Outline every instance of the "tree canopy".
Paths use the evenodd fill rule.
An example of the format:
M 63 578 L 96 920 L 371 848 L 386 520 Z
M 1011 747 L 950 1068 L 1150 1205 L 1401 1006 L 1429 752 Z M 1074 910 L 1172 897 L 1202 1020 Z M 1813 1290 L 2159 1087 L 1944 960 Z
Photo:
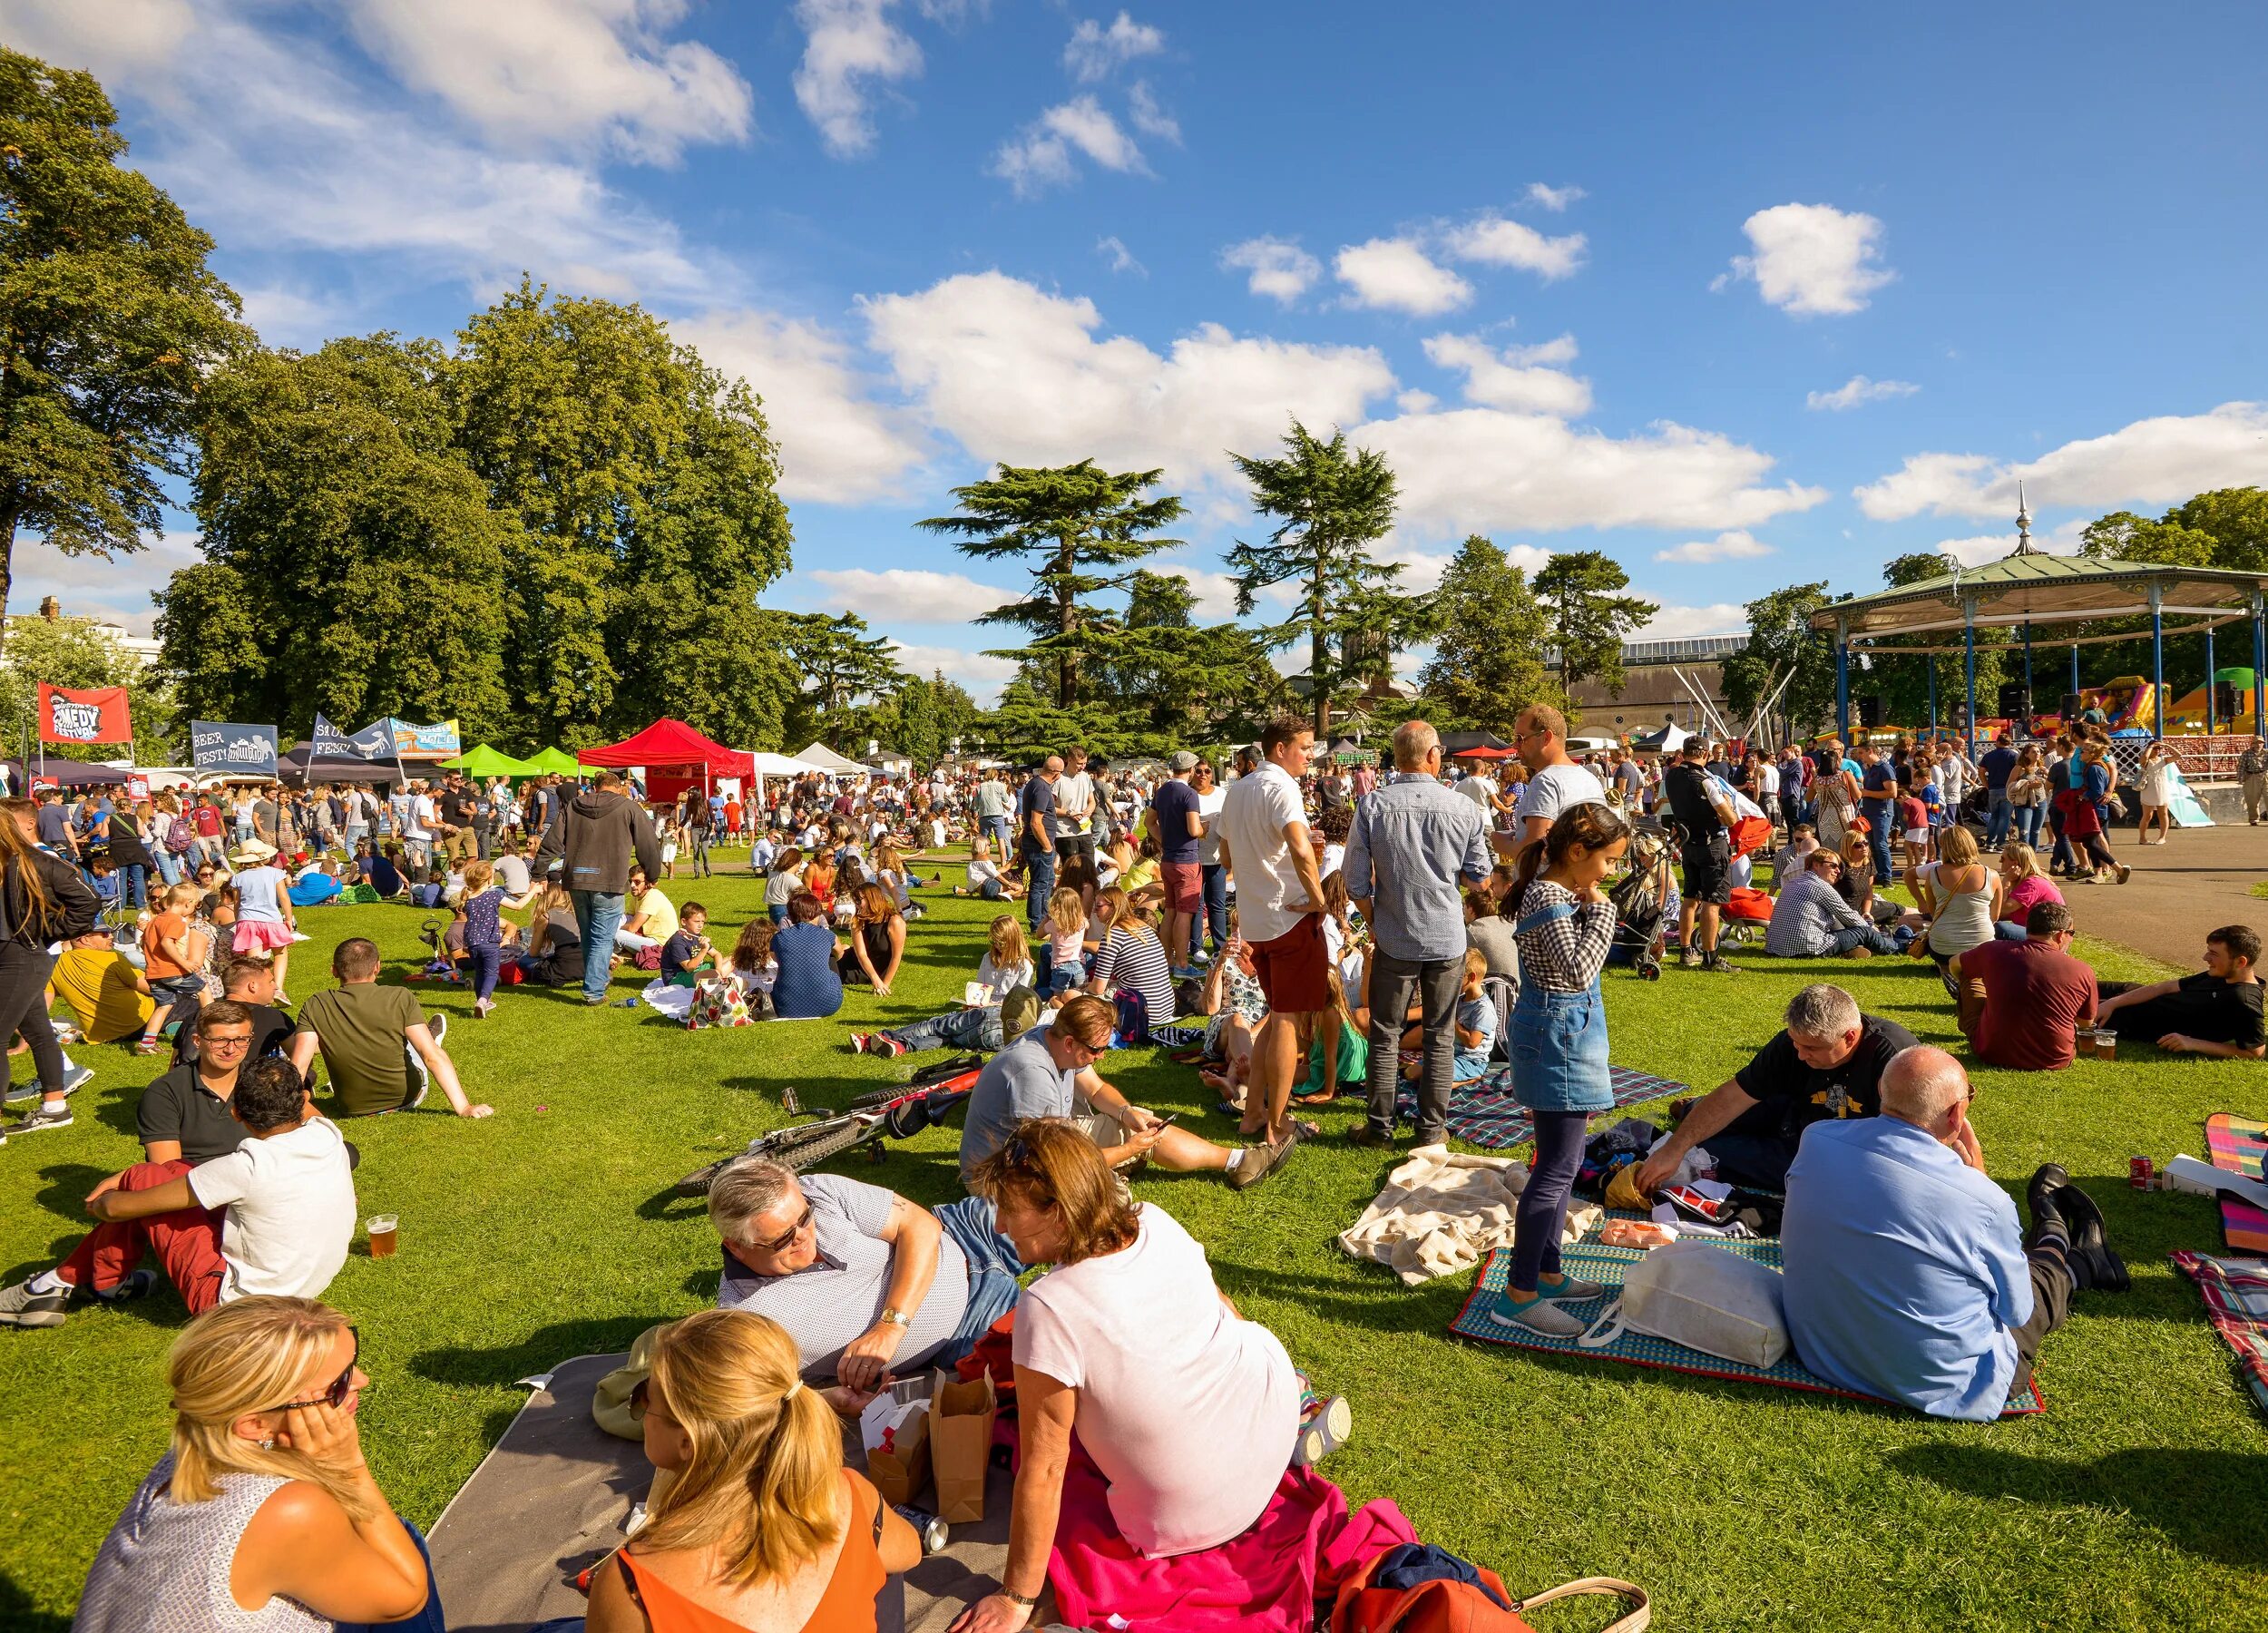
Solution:
M 1619 698 L 1625 685 L 1621 650 L 1624 642 L 1659 611 L 1658 604 L 1621 593 L 1629 584 L 1628 575 L 1615 559 L 1598 551 L 1553 553 L 1535 575 L 1532 592 L 1549 618 L 1559 641 L 1560 686 L 1569 694 L 1586 680 L 1598 679 L 1610 698 Z
M 1785 680 L 1773 711 L 1784 725 L 1784 737 L 1801 738 L 1833 722 L 1835 699 L 1835 674 L 1832 638 L 1810 629 L 1811 615 L 1832 601 L 1825 582 L 1786 587 L 1746 603 L 1748 639 L 1745 648 L 1726 657 L 1722 667 L 1724 690 L 1732 713 L 1743 721 L 1755 716 Z
M 235 295 L 205 264 L 214 245 L 147 176 L 121 163 L 127 150 L 112 106 L 93 77 L 0 47 L 0 604 L 13 582 L 13 547 L 20 528 L 38 533 L 64 554 L 131 552 L 159 523 L 165 478 L 183 476 L 200 382 L 207 371 L 250 344 Z
M 14 621 L 5 654 L 0 656 L 0 739 L 10 752 L 39 753 L 34 712 L 37 683 L 76 689 L 118 686 L 126 689 L 136 761 L 155 764 L 170 763 L 180 758 L 180 728 L 175 699 L 162 673 L 150 669 L 90 619 L 27 617 Z M 90 758 L 84 749 L 52 746 L 47 753 L 77 758 Z M 116 751 L 104 744 L 104 756 Z
M 1446 729 L 1486 729 L 1509 738 L 1519 711 L 1532 702 L 1566 705 L 1565 692 L 1543 664 L 1543 650 L 1551 640 L 1551 622 L 1520 567 L 1511 564 L 1504 551 L 1483 535 L 1469 535 L 1444 572 L 1434 596 L 1435 655 L 1419 676 L 1433 725 Z

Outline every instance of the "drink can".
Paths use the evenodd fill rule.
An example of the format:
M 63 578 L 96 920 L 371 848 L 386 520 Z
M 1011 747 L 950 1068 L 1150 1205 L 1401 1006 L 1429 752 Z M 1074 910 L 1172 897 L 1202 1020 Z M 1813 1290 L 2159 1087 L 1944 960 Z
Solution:
M 949 1539 L 949 1527 L 938 1515 L 908 1504 L 893 1504 L 894 1511 L 911 1526 L 921 1541 L 924 1555 L 934 1555 L 944 1550 Z
M 2130 1188 L 2139 1190 L 2147 1190 L 2153 1188 L 2154 1162 L 2148 1156 L 2136 1156 L 2130 1159 Z

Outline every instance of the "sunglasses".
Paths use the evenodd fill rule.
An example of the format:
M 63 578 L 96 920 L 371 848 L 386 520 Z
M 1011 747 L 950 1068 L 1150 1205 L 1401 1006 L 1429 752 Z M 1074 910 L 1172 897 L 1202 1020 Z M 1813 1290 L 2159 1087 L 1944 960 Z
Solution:
M 628 1400 L 629 1412 L 633 1421 L 643 1422 L 650 1409 L 650 1378 L 640 1378 L 634 1386 Z
M 358 1329 L 350 1325 L 348 1329 L 354 1345 L 347 1366 L 318 1396 L 306 1400 L 288 1402 L 272 1411 L 284 1411 L 312 1408 L 318 1405 L 327 1405 L 335 1409 L 341 1407 L 353 1386 L 353 1378 L 358 1364 L 359 1345 Z
M 812 1225 L 814 1217 L 812 1207 L 807 1203 L 798 1219 L 786 1233 L 772 1240 L 758 1242 L 752 1245 L 759 1251 L 777 1253 L 786 1250 L 804 1230 Z

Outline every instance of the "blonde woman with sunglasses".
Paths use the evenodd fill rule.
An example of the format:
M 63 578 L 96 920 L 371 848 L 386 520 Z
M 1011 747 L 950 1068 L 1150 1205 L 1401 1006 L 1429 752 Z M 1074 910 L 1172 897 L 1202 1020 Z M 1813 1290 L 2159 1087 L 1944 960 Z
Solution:
M 197 1628 L 353 1633 L 382 1622 L 401 1633 L 439 1633 L 445 1625 L 418 1533 L 396 1515 L 364 1461 L 357 1419 L 361 1393 L 371 1382 L 359 1366 L 358 1335 L 335 1309 L 310 1298 L 259 1296 L 220 1305 L 197 1317 L 174 1344 L 167 1369 L 174 1420 L 171 1446 L 123 1511 L 101 1549 L 82 1595 L 74 1633 L 171 1633 Z

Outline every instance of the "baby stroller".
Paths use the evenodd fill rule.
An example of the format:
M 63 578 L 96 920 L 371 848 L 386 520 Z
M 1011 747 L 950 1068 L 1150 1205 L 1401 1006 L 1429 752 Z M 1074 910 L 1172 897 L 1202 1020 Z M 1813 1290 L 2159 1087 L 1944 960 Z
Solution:
M 1659 980 L 1661 973 L 1657 949 L 1675 888 L 1667 842 L 1657 836 L 1638 831 L 1631 836 L 1628 871 L 1608 892 L 1617 912 L 1617 923 L 1608 958 L 1608 965 L 1634 967 L 1642 980 Z

